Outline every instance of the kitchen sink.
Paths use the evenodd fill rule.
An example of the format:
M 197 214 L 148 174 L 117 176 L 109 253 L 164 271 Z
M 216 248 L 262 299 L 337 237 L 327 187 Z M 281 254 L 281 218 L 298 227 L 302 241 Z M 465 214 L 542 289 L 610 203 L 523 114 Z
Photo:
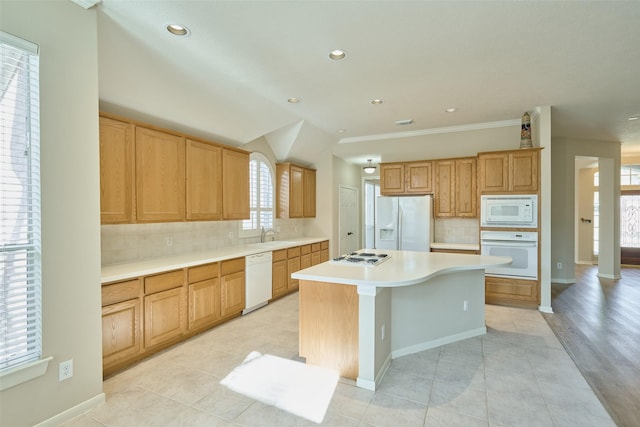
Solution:
M 278 249 L 291 246 L 295 246 L 298 245 L 294 242 L 288 241 L 266 241 L 268 242 L 257 243 L 251 244 L 254 246 L 259 248 L 272 249 Z

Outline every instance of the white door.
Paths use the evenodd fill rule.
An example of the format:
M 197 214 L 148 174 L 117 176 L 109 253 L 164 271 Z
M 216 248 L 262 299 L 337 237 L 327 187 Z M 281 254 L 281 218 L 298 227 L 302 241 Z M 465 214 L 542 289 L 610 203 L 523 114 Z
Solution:
M 358 203 L 359 197 L 357 188 L 350 187 L 341 185 L 339 189 L 339 254 L 347 254 L 359 249 L 360 244 L 359 227 L 359 208 Z

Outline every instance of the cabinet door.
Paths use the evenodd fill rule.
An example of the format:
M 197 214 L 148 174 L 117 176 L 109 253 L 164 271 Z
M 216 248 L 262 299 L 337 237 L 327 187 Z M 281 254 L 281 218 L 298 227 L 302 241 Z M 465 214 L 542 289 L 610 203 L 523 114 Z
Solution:
M 301 255 L 300 260 L 300 270 L 308 268 L 312 266 L 311 256 L 310 252 L 309 254 Z
M 290 190 L 289 203 L 289 214 L 290 218 L 302 218 L 304 215 L 304 170 L 297 166 L 291 165 L 290 170 L 290 185 L 289 192 Z
M 172 340 L 181 336 L 187 330 L 187 323 L 186 292 L 184 287 L 180 287 L 145 296 L 144 302 L 145 308 L 145 323 L 144 327 L 145 333 L 144 340 L 145 348 L 149 348 Z
M 293 258 L 289 258 L 287 262 L 288 291 L 293 291 L 298 289 L 299 283 L 298 279 L 291 278 L 291 275 L 301 269 L 300 264 L 300 257 L 298 256 Z
M 186 140 L 186 218 L 190 220 L 222 220 L 222 148 L 214 145 L 195 141 Z
M 272 287 L 273 297 L 277 297 L 282 295 L 286 293 L 287 291 L 288 278 L 287 273 L 287 260 L 277 261 L 272 264 Z
M 188 329 L 192 331 L 212 324 L 221 318 L 221 293 L 219 279 L 215 278 L 188 285 Z
M 140 310 L 141 308 L 140 299 L 137 298 L 132 300 L 106 306 L 102 308 L 102 339 L 103 369 L 106 370 L 110 367 L 138 355 L 141 351 L 140 330 Z
M 311 266 L 316 265 L 321 263 L 321 252 L 319 251 L 315 252 L 312 252 L 311 255 Z
M 221 277 L 221 313 L 223 317 L 239 313 L 245 308 L 245 271 L 241 271 L 227 275 Z
M 185 220 L 185 140 L 181 137 L 141 127 L 136 127 L 136 178 L 137 222 L 157 222 L 180 221 Z
M 456 190 L 455 175 L 455 160 L 442 160 L 435 162 L 435 182 L 434 215 L 437 217 L 452 217 L 456 215 L 456 203 L 455 194 Z
M 101 116 L 99 120 L 100 132 L 100 197 L 101 223 L 105 224 L 122 223 L 130 223 L 134 222 L 133 206 L 134 202 L 134 170 L 135 166 L 134 159 L 134 147 L 135 129 L 134 125 Z
M 325 262 L 329 260 L 329 241 L 325 241 L 321 242 L 321 256 L 320 258 L 321 262 Z
M 478 156 L 479 166 L 479 178 L 480 192 L 504 192 L 509 191 L 509 155 L 506 153 L 483 153 Z
M 529 192 L 538 190 L 538 151 L 527 151 L 515 152 L 510 155 L 510 165 L 511 191 L 516 192 Z
M 485 277 L 485 298 L 488 303 L 493 303 L 525 306 L 532 307 L 536 307 L 539 302 L 538 280 L 523 280 L 506 278 L 492 277 Z
M 432 177 L 432 162 L 428 161 L 424 162 L 411 162 L 405 164 L 405 169 L 407 186 L 405 187 L 407 193 L 416 194 L 425 194 L 433 192 Z
M 380 190 L 382 195 L 386 195 L 403 194 L 405 191 L 405 171 L 403 163 L 384 163 L 380 165 Z
M 304 193 L 303 206 L 303 215 L 305 218 L 314 217 L 316 216 L 316 171 L 309 169 L 304 169 L 303 181 L 304 183 L 304 188 L 303 195 Z
M 249 153 L 225 149 L 223 151 L 223 219 L 249 219 L 250 215 L 249 200 Z
M 455 213 L 457 217 L 477 217 L 477 190 L 476 186 L 477 176 L 477 172 L 476 168 L 477 162 L 476 158 L 469 158 L 465 159 L 456 159 L 455 170 L 455 186 L 456 190 L 455 205 Z

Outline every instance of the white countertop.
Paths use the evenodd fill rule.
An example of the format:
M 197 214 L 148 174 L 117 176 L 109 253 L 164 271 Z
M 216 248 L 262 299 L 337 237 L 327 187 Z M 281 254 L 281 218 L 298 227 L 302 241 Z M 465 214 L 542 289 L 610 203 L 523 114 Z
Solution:
M 476 251 L 480 251 L 480 245 L 476 243 L 477 244 L 465 243 L 450 243 L 438 242 L 434 242 L 430 245 L 432 249 L 444 249 L 455 250 Z
M 254 243 L 224 248 L 222 249 L 182 254 L 127 263 L 103 266 L 101 272 L 101 283 L 107 283 L 122 280 L 198 265 L 260 253 L 326 241 L 328 238 L 308 238 L 297 238 L 285 241 L 271 241 L 263 243 Z
M 292 274 L 293 278 L 297 279 L 354 285 L 366 285 L 380 287 L 397 287 L 418 284 L 438 275 L 459 271 L 484 269 L 488 266 L 497 266 L 508 265 L 512 261 L 510 257 L 502 257 L 461 254 L 384 250 L 391 257 L 377 266 L 345 265 L 329 262 L 319 264 Z

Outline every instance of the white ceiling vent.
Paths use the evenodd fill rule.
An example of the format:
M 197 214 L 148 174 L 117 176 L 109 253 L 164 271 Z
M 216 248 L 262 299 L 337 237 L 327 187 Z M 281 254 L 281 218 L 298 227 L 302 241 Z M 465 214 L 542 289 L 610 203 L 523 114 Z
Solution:
M 403 120 L 399 120 L 394 123 L 397 125 L 409 125 L 414 123 L 415 122 L 411 119 L 407 119 Z

